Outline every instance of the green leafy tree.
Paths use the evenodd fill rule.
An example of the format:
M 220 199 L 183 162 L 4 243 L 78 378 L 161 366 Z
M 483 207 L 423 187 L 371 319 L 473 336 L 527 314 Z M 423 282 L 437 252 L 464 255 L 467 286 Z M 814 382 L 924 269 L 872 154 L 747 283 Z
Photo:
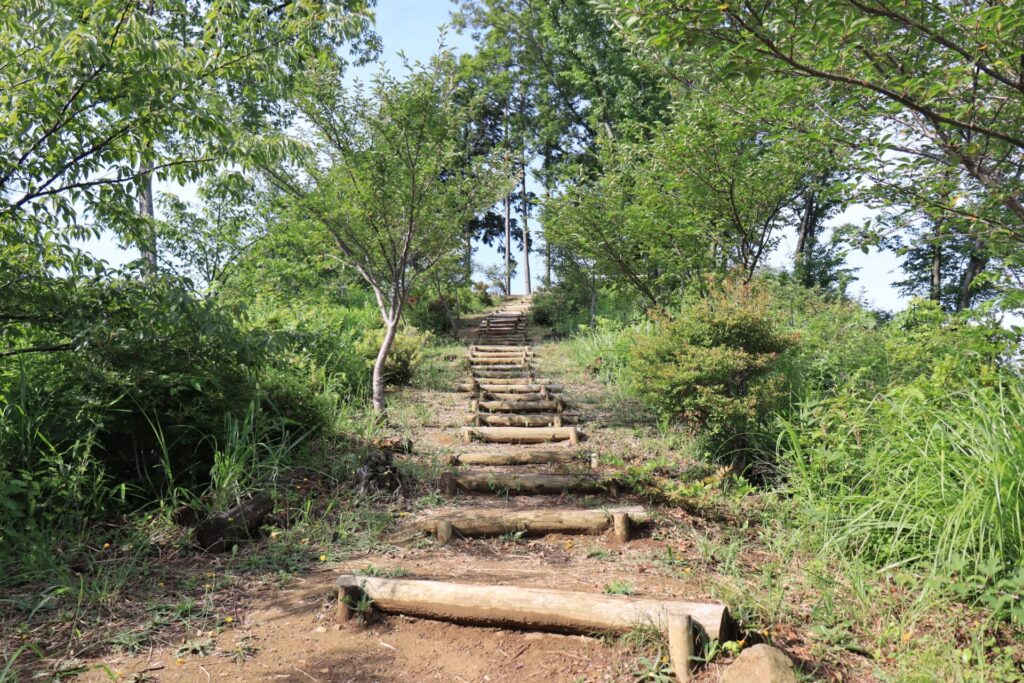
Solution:
M 172 194 L 163 194 L 160 203 L 166 218 L 160 231 L 162 237 L 157 253 L 170 268 L 187 276 L 201 286 L 209 288 L 224 282 L 240 256 L 254 245 L 265 232 L 264 217 L 261 213 L 260 199 L 252 180 L 239 173 L 222 173 L 208 180 L 198 190 L 199 210 Z
M 779 242 L 782 228 L 798 222 L 808 192 L 831 193 L 833 188 L 822 181 L 838 163 L 837 155 L 800 135 L 797 129 L 814 124 L 815 118 L 809 110 L 788 107 L 786 97 L 806 103 L 809 93 L 766 81 L 753 89 L 722 85 L 693 90 L 677 103 L 675 120 L 652 131 L 650 141 L 608 144 L 600 162 L 604 172 L 592 181 L 568 188 L 560 197 L 548 203 L 545 221 L 548 240 L 593 260 L 598 273 L 630 287 L 652 305 L 708 273 L 740 269 L 749 280 Z
M 309 59 L 351 42 L 361 55 L 376 46 L 368 29 L 368 4 L 362 0 L 294 0 L 281 3 L 159 0 L 144 3 L 91 0 L 15 0 L 0 7 L 0 190 L 0 319 L 6 324 L 5 339 L 14 343 L 3 354 L 60 348 L 89 339 L 84 330 L 69 330 L 67 322 L 78 317 L 39 313 L 74 308 L 55 301 L 59 296 L 69 303 L 79 285 L 101 276 L 106 267 L 81 249 L 82 242 L 99 236 L 105 226 L 146 254 L 155 255 L 155 223 L 135 210 L 140 195 L 150 194 L 154 175 L 181 183 L 196 181 L 230 159 L 241 160 L 260 148 L 250 143 L 250 136 L 285 124 L 288 112 L 284 102 L 295 75 Z
M 373 407 L 380 415 L 386 408 L 384 368 L 410 292 L 417 280 L 449 255 L 461 252 L 463 231 L 470 218 L 491 206 L 509 187 L 507 166 L 497 152 L 472 156 L 463 123 L 471 117 L 467 107 L 458 105 L 455 95 L 458 82 L 456 61 L 444 52 L 426 65 L 411 66 L 404 81 L 383 72 L 376 77 L 368 94 L 359 86 L 350 93 L 341 85 L 337 72 L 329 68 L 310 73 L 299 104 L 312 129 L 311 154 L 301 168 L 279 167 L 266 169 L 272 184 L 291 197 L 293 214 L 305 220 L 309 230 L 326 230 L 339 258 L 360 275 L 374 294 L 385 330 L 373 368 L 372 385 Z
M 683 62 L 694 59 L 727 73 L 754 80 L 767 73 L 822 83 L 833 96 L 821 102 L 833 120 L 842 121 L 853 111 L 855 126 L 843 126 L 837 139 L 859 152 L 860 160 L 875 189 L 899 193 L 910 208 L 961 218 L 962 229 L 943 231 L 953 241 L 967 238 L 972 242 L 963 290 L 970 296 L 974 279 L 991 263 L 1001 263 L 1009 277 L 1019 277 L 1021 244 L 1024 240 L 1024 59 L 1024 15 L 1011 3 L 960 0 L 941 3 L 922 0 L 895 3 L 878 0 L 762 0 L 754 2 L 716 2 L 680 3 L 669 0 L 621 0 L 600 5 L 618 21 L 624 35 Z M 955 194 L 944 191 L 952 181 L 959 189 Z

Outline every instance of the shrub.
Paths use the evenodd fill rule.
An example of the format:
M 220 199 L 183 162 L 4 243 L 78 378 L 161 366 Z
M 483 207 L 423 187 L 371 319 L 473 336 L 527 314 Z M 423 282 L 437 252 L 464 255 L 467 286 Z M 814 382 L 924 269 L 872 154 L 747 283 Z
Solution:
M 385 364 L 384 371 L 385 382 L 392 385 L 410 385 L 421 358 L 423 349 L 430 339 L 430 333 L 421 331 L 411 326 L 406 325 L 399 329 Z M 384 329 L 365 331 L 358 347 L 371 371 L 383 339 Z
M 687 306 L 673 319 L 660 319 L 650 335 L 637 335 L 629 362 L 632 388 L 664 416 L 680 420 L 702 435 L 717 450 L 726 445 L 730 452 L 741 453 L 753 445 L 753 436 L 770 412 L 780 404 L 785 394 L 783 377 L 779 365 L 781 354 L 794 345 L 795 339 L 780 330 L 771 308 L 769 295 L 757 286 L 728 281 L 721 288 Z

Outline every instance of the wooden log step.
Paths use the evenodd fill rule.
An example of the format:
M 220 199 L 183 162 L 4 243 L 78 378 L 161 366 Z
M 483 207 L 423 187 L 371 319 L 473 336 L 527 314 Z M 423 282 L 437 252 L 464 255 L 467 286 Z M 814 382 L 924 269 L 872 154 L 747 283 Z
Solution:
M 451 464 L 501 466 L 510 465 L 551 464 L 568 464 L 581 459 L 581 455 L 573 451 L 559 450 L 539 450 L 535 451 L 485 452 L 464 453 L 452 455 L 450 460 Z
M 467 624 L 574 633 L 626 632 L 642 626 L 654 627 L 665 633 L 670 615 L 685 614 L 704 630 L 710 639 L 725 640 L 732 635 L 733 628 L 727 608 L 721 604 L 652 599 L 501 585 L 462 584 L 418 579 L 401 579 L 345 574 L 336 579 L 339 619 L 348 620 L 352 615 L 352 607 L 367 599 L 374 609 L 388 613 Z
M 491 354 L 487 355 L 477 354 L 471 354 L 466 357 L 472 364 L 491 364 L 518 363 L 529 362 L 533 357 L 526 354 Z
M 560 393 L 564 390 L 560 385 L 537 383 L 533 383 L 528 379 L 520 378 L 516 384 L 495 384 L 495 378 L 480 378 L 482 382 L 469 382 L 458 385 L 455 390 L 470 393 L 479 392 L 508 395 L 513 394 L 537 394 L 543 398 L 545 394 Z
M 473 361 L 469 364 L 472 369 L 477 369 L 490 371 L 501 370 L 529 370 L 534 368 L 529 362 L 511 363 L 504 361 L 494 364 L 482 363 L 478 361 Z
M 481 384 L 494 385 L 514 385 L 520 383 L 512 379 L 507 379 L 498 378 L 491 380 L 487 380 Z M 550 381 L 552 380 L 542 379 L 538 379 L 533 382 L 533 384 L 544 384 L 550 386 L 557 386 Z
M 517 351 L 512 351 L 502 352 L 494 351 L 492 352 L 470 352 L 468 355 L 469 358 L 483 358 L 509 356 L 514 356 L 518 358 L 524 357 L 527 358 L 534 358 L 536 354 Z M 515 348 L 510 346 L 509 348 Z
M 475 439 L 486 442 L 501 443 L 543 443 L 551 441 L 568 441 L 575 446 L 579 440 L 579 434 L 575 426 L 567 427 L 534 428 L 526 427 L 463 427 L 462 434 L 464 443 L 470 443 Z
M 479 426 L 510 427 L 560 427 L 567 424 L 577 424 L 579 420 L 579 415 L 554 413 L 544 414 L 485 413 L 477 413 L 467 416 L 465 424 Z
M 479 369 L 473 368 L 471 371 L 471 378 L 487 380 L 494 379 L 518 379 L 518 384 L 531 383 L 536 372 L 532 369 L 505 370 L 487 369 Z
M 533 353 L 532 349 L 528 346 L 518 345 L 472 345 L 470 348 L 470 353 L 481 352 L 479 353 L 496 352 L 503 353 L 524 352 Z
M 520 473 L 504 471 L 460 471 L 444 473 L 440 479 L 441 488 L 446 495 L 453 496 L 460 492 L 491 493 L 507 492 L 514 495 L 542 495 L 570 493 L 608 493 L 612 495 L 619 495 L 620 483 L 614 478 L 587 473 L 569 474 L 534 473 Z
M 548 400 L 551 396 L 546 392 L 508 393 L 480 392 L 477 397 L 483 401 L 541 401 Z
M 563 412 L 565 407 L 561 400 L 541 400 L 537 401 L 511 400 L 481 400 L 476 402 L 477 411 L 483 411 L 493 413 L 522 412 L 532 412 L 536 413 L 549 412 Z
M 540 535 L 558 533 L 600 534 L 613 527 L 615 516 L 625 515 L 634 528 L 649 521 L 649 515 L 641 505 L 607 509 L 563 509 L 557 508 L 525 510 L 472 510 L 438 514 L 425 519 L 420 523 L 423 530 L 436 535 L 439 522 L 449 522 L 453 531 L 463 536 L 493 536 L 517 532 L 527 535 Z

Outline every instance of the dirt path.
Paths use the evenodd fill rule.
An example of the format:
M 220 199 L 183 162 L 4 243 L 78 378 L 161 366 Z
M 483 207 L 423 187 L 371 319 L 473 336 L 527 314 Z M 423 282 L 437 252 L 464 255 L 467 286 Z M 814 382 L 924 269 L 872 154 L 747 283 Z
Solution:
M 334 582 L 339 574 L 357 572 L 409 578 L 564 589 L 594 594 L 621 593 L 652 598 L 715 601 L 714 567 L 691 559 L 707 552 L 697 547 L 712 534 L 703 522 L 678 513 L 652 511 L 653 520 L 624 544 L 610 531 L 595 535 L 546 534 L 535 538 L 516 531 L 484 538 L 455 536 L 444 546 L 432 538 L 406 536 L 387 551 L 359 555 L 337 563 L 326 562 L 280 590 L 255 591 L 247 608 L 212 632 L 199 633 L 186 643 L 157 648 L 135 656 L 109 656 L 103 663 L 118 681 L 491 681 L 634 681 L 640 668 L 665 674 L 664 662 L 642 662 L 641 657 L 664 651 L 657 635 L 641 630 L 622 637 L 584 637 L 465 626 L 395 615 L 373 617 L 367 624 L 336 622 Z M 648 447 L 647 439 L 590 389 L 564 380 L 564 392 L 543 391 L 528 398 L 546 401 L 557 395 L 566 403 L 541 415 L 577 415 L 587 441 L 577 445 L 567 442 L 529 444 L 463 443 L 462 429 L 471 400 L 493 400 L 492 390 L 463 393 L 417 390 L 405 404 L 417 449 L 433 468 L 443 468 L 454 456 L 469 453 L 531 453 L 555 451 L 574 455 L 571 463 L 515 466 L 515 472 L 601 474 L 604 468 L 592 469 L 594 447 L 610 445 L 613 431 L 617 448 L 627 460 L 633 450 Z M 459 510 L 562 508 L 599 509 L 639 503 L 609 490 L 583 494 L 520 495 L 514 489 L 436 496 L 434 505 L 411 514 L 396 537 L 423 519 Z M 502 370 L 509 381 L 559 379 L 562 365 L 553 348 L 523 334 L 521 323 L 504 323 L 490 328 L 481 341 L 493 345 L 506 342 L 538 351 L 522 367 Z M 717 681 L 722 667 L 717 662 L 700 670 L 695 681 Z M 509 467 L 461 465 L 452 471 L 508 472 Z M 471 380 L 483 385 L 489 372 L 473 364 Z M 111 681 L 104 671 L 92 671 L 83 680 Z

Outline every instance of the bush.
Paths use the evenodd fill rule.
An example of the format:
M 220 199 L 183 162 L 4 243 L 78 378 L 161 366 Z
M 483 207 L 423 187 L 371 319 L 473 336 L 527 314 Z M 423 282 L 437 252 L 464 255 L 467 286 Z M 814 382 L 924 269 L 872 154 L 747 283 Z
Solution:
M 430 339 L 431 334 L 407 325 L 400 328 L 396 335 L 384 367 L 384 379 L 387 384 L 402 386 L 410 384 L 421 359 L 423 349 Z M 365 331 L 358 347 L 365 360 L 366 366 L 371 371 L 384 336 L 384 329 Z
M 782 403 L 785 393 L 784 377 L 780 370 L 780 355 L 795 344 L 795 338 L 780 331 L 771 307 L 769 295 L 757 286 L 728 281 L 721 288 L 687 306 L 675 318 L 658 320 L 651 335 L 636 335 L 629 367 L 634 391 L 666 417 L 680 420 L 699 433 L 718 451 L 725 446 L 729 452 L 742 453 L 754 445 L 754 434 L 760 430 L 770 412 Z

